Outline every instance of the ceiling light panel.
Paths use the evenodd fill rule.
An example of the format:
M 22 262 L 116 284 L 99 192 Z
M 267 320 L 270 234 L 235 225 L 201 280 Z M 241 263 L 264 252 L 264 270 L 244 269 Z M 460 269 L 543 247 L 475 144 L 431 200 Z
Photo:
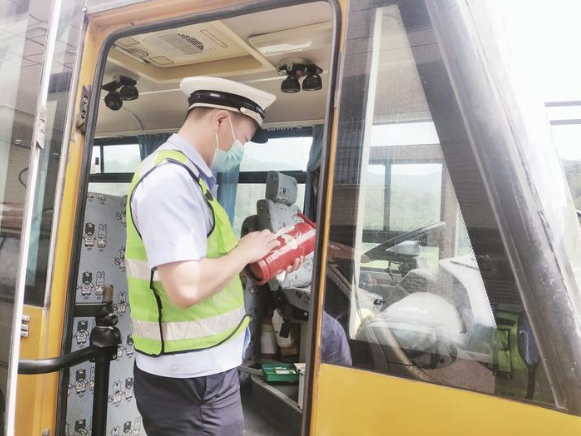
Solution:
M 329 47 L 332 39 L 332 21 L 305 26 L 272 33 L 254 36 L 249 38 L 249 43 L 266 57 L 274 57 L 282 54 L 299 53 L 322 48 Z

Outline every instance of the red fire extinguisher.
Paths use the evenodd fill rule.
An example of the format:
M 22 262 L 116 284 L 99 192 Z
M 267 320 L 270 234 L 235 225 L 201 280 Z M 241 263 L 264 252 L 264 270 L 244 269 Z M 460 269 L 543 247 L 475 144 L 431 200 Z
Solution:
M 289 228 L 278 236 L 279 246 L 273 250 L 262 259 L 247 266 L 247 271 L 249 276 L 256 284 L 261 285 L 265 283 L 278 274 L 282 272 L 293 263 L 296 259 L 309 254 L 314 251 L 315 245 L 316 228 L 315 224 L 302 214 L 297 215 L 305 222 L 300 222 Z

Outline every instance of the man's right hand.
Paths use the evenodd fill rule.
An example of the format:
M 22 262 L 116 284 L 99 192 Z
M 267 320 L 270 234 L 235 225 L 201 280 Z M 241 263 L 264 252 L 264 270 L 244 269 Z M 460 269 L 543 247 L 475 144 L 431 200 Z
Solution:
M 263 231 L 252 232 L 241 238 L 236 249 L 242 253 L 247 263 L 253 263 L 265 257 L 272 250 L 280 245 L 276 235 L 269 230 L 261 230 Z

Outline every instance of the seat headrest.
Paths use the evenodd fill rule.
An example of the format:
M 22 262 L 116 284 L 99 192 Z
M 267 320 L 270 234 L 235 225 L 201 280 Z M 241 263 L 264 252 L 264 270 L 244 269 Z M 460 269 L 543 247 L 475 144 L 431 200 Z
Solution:
M 296 202 L 298 190 L 297 181 L 295 178 L 273 171 L 269 171 L 267 175 L 265 198 L 274 201 L 272 202 L 285 204 L 290 206 Z

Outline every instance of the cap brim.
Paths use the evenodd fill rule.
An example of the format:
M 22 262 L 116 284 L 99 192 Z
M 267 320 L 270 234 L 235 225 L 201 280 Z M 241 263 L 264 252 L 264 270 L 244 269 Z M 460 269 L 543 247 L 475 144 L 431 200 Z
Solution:
M 268 136 L 267 131 L 260 126 L 257 126 L 257 129 L 254 135 L 251 140 L 251 142 L 256 143 L 263 144 L 267 142 L 268 142 Z

